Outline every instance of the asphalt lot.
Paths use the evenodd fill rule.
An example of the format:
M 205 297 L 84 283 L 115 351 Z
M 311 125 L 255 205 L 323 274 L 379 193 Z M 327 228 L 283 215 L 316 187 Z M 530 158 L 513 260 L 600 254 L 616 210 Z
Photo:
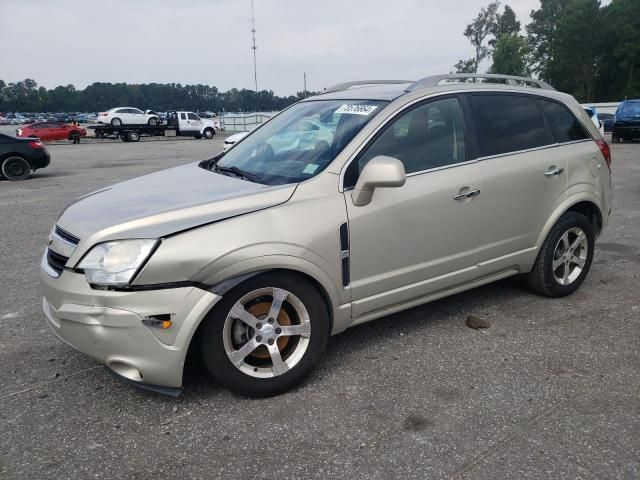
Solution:
M 214 385 L 195 367 L 189 370 L 184 395 L 175 399 L 136 389 L 113 378 L 106 369 L 57 340 L 44 323 L 37 280 L 39 261 L 50 229 L 62 207 L 79 195 L 142 174 L 209 157 L 222 148 L 220 137 L 210 141 L 192 139 L 135 143 L 118 142 L 51 145 L 52 165 L 23 183 L 0 181 L 0 255 L 3 261 L 0 303 L 0 479 L 130 478 L 275 479 L 339 478 L 598 479 L 640 479 L 640 296 L 637 291 L 640 259 L 640 144 L 613 144 L 614 214 L 597 247 L 592 271 L 579 291 L 568 298 L 552 300 L 531 294 L 513 278 L 347 330 L 331 340 L 324 362 L 310 379 L 296 390 L 275 398 L 259 400 L 240 398 Z M 471 330 L 463 322 L 469 313 L 488 319 L 493 325 L 485 331 Z

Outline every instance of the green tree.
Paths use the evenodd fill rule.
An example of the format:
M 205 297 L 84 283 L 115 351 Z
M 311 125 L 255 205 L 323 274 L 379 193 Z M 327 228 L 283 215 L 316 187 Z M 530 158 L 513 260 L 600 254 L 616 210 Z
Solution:
M 554 45 L 554 41 L 556 30 L 556 26 L 569 1 L 570 0 L 540 0 L 540 9 L 531 11 L 530 16 L 532 21 L 525 27 L 532 56 L 533 66 L 533 70 L 539 74 L 542 79 L 550 81 L 549 64 L 555 59 Z M 590 33 L 584 32 L 586 36 Z
M 454 65 L 455 73 L 477 73 L 477 67 L 475 58 L 464 60 L 460 60 Z
M 514 11 L 509 5 L 505 5 L 503 13 L 498 16 L 491 32 L 494 38 L 488 41 L 488 43 L 493 49 L 502 35 L 508 35 L 517 34 L 520 32 L 521 24 L 517 19 Z
M 640 80 L 638 72 L 640 65 L 640 2 L 636 0 L 613 0 L 613 2 L 602 9 L 600 23 L 602 30 L 600 37 L 599 51 L 601 52 L 601 58 L 599 64 L 599 76 L 598 95 L 608 98 L 640 97 Z
M 600 0 L 569 0 L 563 13 L 558 17 L 554 35 L 551 40 L 552 57 L 548 59 L 544 72 L 547 80 L 557 89 L 570 93 L 582 101 L 595 101 L 595 97 L 599 58 L 600 56 L 598 40 L 600 26 Z
M 466 28 L 463 35 L 468 38 L 475 50 L 474 65 L 474 74 L 478 69 L 481 61 L 487 57 L 490 53 L 489 48 L 485 44 L 496 27 L 500 2 L 496 0 L 488 4 L 487 8 L 481 8 L 479 13 Z M 462 62 L 469 62 L 461 59 L 456 65 L 456 69 L 459 66 L 471 66 L 467 63 L 460 64 Z
M 523 76 L 529 76 L 530 72 L 529 67 L 529 47 L 526 38 L 516 33 L 502 34 L 495 44 L 492 57 L 493 63 L 489 71 L 490 73 Z

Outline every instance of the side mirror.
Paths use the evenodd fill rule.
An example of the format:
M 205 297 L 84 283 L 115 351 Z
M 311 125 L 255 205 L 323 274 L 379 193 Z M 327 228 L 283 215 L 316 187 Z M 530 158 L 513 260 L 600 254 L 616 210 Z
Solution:
M 406 176 L 404 166 L 400 160 L 392 157 L 380 155 L 375 157 L 368 162 L 361 173 L 352 193 L 352 199 L 355 206 L 365 206 L 371 202 L 374 190 L 377 188 L 399 187 L 404 185 L 406 181 Z

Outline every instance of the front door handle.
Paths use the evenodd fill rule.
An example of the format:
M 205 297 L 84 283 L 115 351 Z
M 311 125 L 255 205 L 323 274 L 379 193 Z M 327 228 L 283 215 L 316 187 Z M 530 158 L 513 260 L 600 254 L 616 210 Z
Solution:
M 564 168 L 558 168 L 554 166 L 551 166 L 548 171 L 546 171 L 544 175 L 548 177 L 551 177 L 559 175 L 564 171 Z
M 456 200 L 460 201 L 475 197 L 479 195 L 480 193 L 480 189 L 473 189 L 475 190 L 470 190 L 456 194 L 453 198 Z

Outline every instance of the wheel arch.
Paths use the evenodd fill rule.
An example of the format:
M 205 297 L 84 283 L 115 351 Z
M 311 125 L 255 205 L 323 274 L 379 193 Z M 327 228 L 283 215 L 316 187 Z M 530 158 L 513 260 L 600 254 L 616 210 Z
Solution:
M 553 213 L 549 218 L 537 240 L 536 245 L 537 249 L 539 249 L 553 227 L 564 213 L 571 211 L 579 213 L 587 217 L 592 224 L 597 237 L 601 230 L 603 225 L 603 215 L 597 197 L 592 193 L 585 193 L 567 198 Z
M 333 300 L 328 290 L 319 280 L 309 273 L 296 268 L 286 267 L 278 267 L 276 268 L 261 268 L 231 277 L 212 285 L 207 290 L 220 298 L 235 287 L 256 276 L 267 273 L 278 273 L 294 275 L 307 281 L 314 286 L 321 296 L 327 309 L 330 322 L 330 331 L 334 332 L 335 313 Z M 218 299 L 211 307 L 208 311 L 191 330 L 191 334 L 186 340 L 187 347 L 185 351 L 184 366 L 182 374 L 183 376 L 188 363 L 196 361 L 199 339 L 204 325 L 210 315 L 215 309 L 220 301 Z

